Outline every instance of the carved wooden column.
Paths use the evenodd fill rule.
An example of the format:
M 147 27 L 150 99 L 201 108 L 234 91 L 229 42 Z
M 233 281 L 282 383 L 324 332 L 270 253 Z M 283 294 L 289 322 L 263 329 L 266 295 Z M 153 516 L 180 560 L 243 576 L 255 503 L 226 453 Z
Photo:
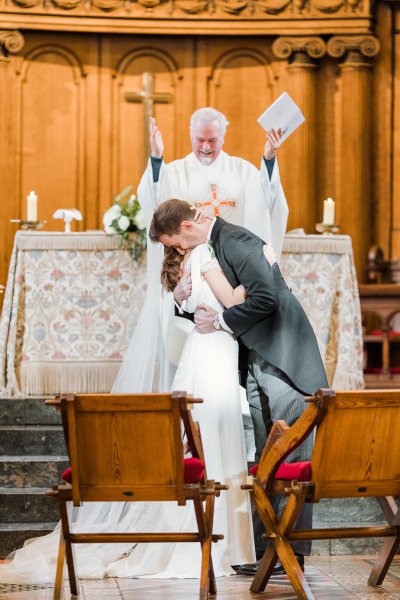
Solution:
M 329 55 L 336 58 L 344 57 L 344 61 L 339 66 L 341 73 L 341 143 L 339 160 L 337 196 L 338 206 L 337 221 L 341 228 L 341 232 L 352 236 L 356 268 L 359 281 L 365 280 L 365 275 L 368 250 L 372 242 L 373 227 L 372 222 L 372 194 L 371 175 L 373 167 L 372 159 L 374 150 L 372 119 L 371 58 L 378 54 L 380 48 L 379 41 L 371 35 L 363 36 L 334 36 L 327 42 L 327 50 Z
M 290 94 L 301 109 L 306 120 L 287 142 L 288 146 L 287 151 L 290 156 L 290 180 L 285 185 L 285 192 L 290 207 L 289 228 L 303 227 L 306 233 L 315 233 L 315 224 L 318 218 L 317 207 L 321 202 L 321 198 L 317 198 L 317 132 L 318 128 L 317 121 L 318 108 L 317 103 L 317 59 L 324 56 L 326 49 L 324 41 L 318 37 L 279 37 L 272 45 L 273 52 L 278 58 L 289 59 L 288 70 L 291 74 L 290 81 Z
M 9 206 L 13 191 L 12 189 L 13 185 L 12 175 L 14 171 L 13 166 L 16 159 L 14 150 L 12 146 L 11 123 L 11 97 L 10 90 L 12 86 L 10 74 L 10 63 L 9 54 L 21 50 L 24 44 L 24 38 L 18 31 L 4 30 L 0 30 L 0 222 L 1 226 L 0 235 L 0 253 L 3 258 L 10 245 L 8 240 L 9 232 L 6 228 L 9 216 L 6 212 Z M 5 284 L 7 275 L 6 270 L 6 266 L 2 260 L 0 263 L 0 283 Z

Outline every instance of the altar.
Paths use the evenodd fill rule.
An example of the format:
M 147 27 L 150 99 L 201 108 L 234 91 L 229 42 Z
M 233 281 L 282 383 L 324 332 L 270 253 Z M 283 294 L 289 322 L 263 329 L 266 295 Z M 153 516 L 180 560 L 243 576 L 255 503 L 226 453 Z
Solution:
M 126 246 L 121 246 L 120 237 L 110 237 L 101 232 L 66 233 L 27 231 L 17 231 L 14 243 L 0 324 L 0 396 L 6 398 L 48 395 L 63 392 L 108 392 L 111 388 L 139 315 L 146 289 L 146 266 L 133 261 Z M 284 276 L 306 311 L 316 334 L 331 386 L 337 389 L 357 389 L 363 386 L 362 359 L 362 334 L 360 308 L 351 241 L 348 236 L 286 235 L 281 265 Z M 302 348 L 294 348 L 293 352 L 300 352 Z
M 364 388 L 362 323 L 357 279 L 354 263 L 351 237 L 344 235 L 286 235 L 282 254 L 281 269 L 288 284 L 301 303 L 315 332 L 327 374 L 329 386 L 335 389 L 360 389 Z M 301 347 L 292 351 L 301 351 Z
M 146 286 L 146 266 L 133 261 L 127 248 L 121 245 L 120 236 L 107 236 L 103 231 L 76 233 L 17 231 L 10 264 L 0 325 L 0 397 L 17 398 L 66 392 L 102 392 L 110 391 L 138 317 L 144 299 Z

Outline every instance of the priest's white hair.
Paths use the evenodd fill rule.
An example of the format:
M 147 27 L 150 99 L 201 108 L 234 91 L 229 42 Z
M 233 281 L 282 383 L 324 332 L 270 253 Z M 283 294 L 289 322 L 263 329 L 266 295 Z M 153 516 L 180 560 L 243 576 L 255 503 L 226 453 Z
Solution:
M 204 125 L 212 123 L 216 121 L 218 122 L 220 133 L 223 139 L 225 136 L 226 130 L 229 123 L 227 119 L 224 114 L 215 109 L 211 107 L 203 107 L 194 112 L 191 117 L 190 124 L 190 135 L 191 139 L 193 138 L 194 130 L 197 123 Z

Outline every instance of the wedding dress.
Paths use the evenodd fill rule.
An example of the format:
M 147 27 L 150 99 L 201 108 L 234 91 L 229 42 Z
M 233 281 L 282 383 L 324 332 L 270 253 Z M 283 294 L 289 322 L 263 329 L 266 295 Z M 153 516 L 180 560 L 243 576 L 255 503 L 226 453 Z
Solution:
M 205 401 L 193 409 L 193 419 L 199 421 L 209 478 L 228 484 L 230 489 L 215 500 L 214 532 L 224 534 L 224 539 L 211 546 L 215 576 L 234 574 L 231 566 L 255 561 L 250 502 L 248 493 L 239 488 L 246 478 L 247 467 L 237 368 L 238 344 L 230 333 L 222 330 L 204 335 L 193 329 L 187 339 L 173 383 L 173 389 L 184 390 Z M 200 543 L 161 543 L 157 544 L 99 544 L 75 545 L 78 576 L 82 578 L 122 577 L 199 578 L 201 558 Z M 110 531 L 196 531 L 196 521 L 192 502 L 182 507 L 173 502 L 155 503 L 122 503 L 84 503 L 81 508 L 73 510 L 73 531 L 83 530 L 87 532 Z M 0 582 L 17 583 L 54 583 L 59 534 L 59 524 L 51 534 L 32 540 L 16 552 L 11 563 L 0 565 Z M 192 292 L 187 301 L 188 312 L 194 312 L 198 304 L 206 303 L 219 312 L 223 309 L 202 276 L 203 271 L 219 266 L 206 243 L 192 250 L 185 267 L 192 272 Z M 134 378 L 131 392 L 135 391 Z

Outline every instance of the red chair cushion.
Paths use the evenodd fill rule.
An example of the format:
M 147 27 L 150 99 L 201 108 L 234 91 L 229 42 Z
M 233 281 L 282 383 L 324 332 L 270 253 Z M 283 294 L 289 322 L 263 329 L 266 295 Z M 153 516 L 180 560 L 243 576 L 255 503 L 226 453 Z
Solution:
M 373 330 L 368 334 L 376 336 L 380 336 L 384 334 L 384 332 L 385 331 L 377 329 L 379 330 Z M 388 332 L 389 336 L 400 336 L 400 332 L 399 331 L 391 330 Z
M 290 480 L 306 481 L 310 481 L 311 477 L 311 461 L 303 461 L 305 462 L 286 463 L 282 463 L 279 467 L 275 475 L 275 479 Z M 250 468 L 250 473 L 255 477 L 257 474 L 258 468 L 258 464 Z
M 198 483 L 202 478 L 204 474 L 205 467 L 204 462 L 197 458 L 185 458 L 184 461 L 184 483 Z M 68 483 L 72 483 L 72 476 L 71 467 L 69 467 L 61 474 L 61 478 Z
M 205 465 L 203 461 L 197 458 L 191 457 L 193 458 L 188 458 L 184 459 L 184 482 L 188 484 L 189 483 L 198 483 L 202 478 L 204 474 L 205 469 Z
M 72 474 L 71 467 L 69 467 L 61 474 L 61 478 L 65 481 L 69 483 L 73 482 L 72 481 Z

